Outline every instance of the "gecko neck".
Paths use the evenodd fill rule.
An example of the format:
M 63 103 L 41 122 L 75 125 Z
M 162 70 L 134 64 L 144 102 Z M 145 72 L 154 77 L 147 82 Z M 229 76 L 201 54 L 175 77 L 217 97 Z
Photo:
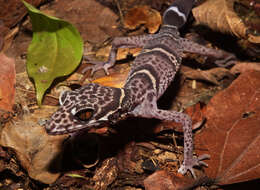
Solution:
M 179 32 L 178 28 L 176 26 L 172 25 L 169 25 L 166 24 L 162 25 L 162 26 L 159 31 L 159 35 L 160 33 L 165 34 L 166 34 L 168 33 L 175 36 L 179 36 L 180 35 Z

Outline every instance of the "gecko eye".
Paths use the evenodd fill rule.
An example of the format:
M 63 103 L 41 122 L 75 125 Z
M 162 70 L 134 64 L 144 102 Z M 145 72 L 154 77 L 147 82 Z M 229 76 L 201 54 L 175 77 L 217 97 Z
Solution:
M 84 109 L 76 113 L 76 115 L 75 115 L 78 120 L 85 122 L 89 121 L 92 117 L 94 112 L 94 110 L 92 109 Z

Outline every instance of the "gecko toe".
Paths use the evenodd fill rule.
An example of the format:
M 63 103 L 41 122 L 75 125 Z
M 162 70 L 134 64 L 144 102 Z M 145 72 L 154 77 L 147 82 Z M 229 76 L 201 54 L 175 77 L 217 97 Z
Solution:
M 83 69 L 82 72 L 84 74 L 89 70 L 91 70 L 91 76 L 93 76 L 93 75 L 96 71 L 101 70 L 103 69 L 107 76 L 108 74 L 109 76 L 108 68 L 110 68 L 106 66 L 109 65 L 105 62 L 92 61 L 88 63 L 94 64 L 91 66 L 89 66 Z
M 209 159 L 210 157 L 210 155 L 206 154 L 204 154 L 198 157 L 194 157 L 192 160 L 184 162 L 179 169 L 178 172 L 184 175 L 188 171 L 190 171 L 193 177 L 196 178 L 195 171 L 194 173 L 193 167 L 196 166 L 204 166 L 208 167 L 208 164 L 201 160 Z
M 198 158 L 198 160 L 203 160 L 211 158 L 210 157 L 210 155 L 208 154 L 202 154 L 204 155 L 200 155 Z

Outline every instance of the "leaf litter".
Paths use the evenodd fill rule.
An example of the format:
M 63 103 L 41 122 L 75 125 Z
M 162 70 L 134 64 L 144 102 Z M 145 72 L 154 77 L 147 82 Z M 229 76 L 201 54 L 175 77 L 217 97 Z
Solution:
M 51 173 L 48 167 L 49 160 L 59 153 L 62 153 L 64 137 L 53 141 L 36 122 L 39 118 L 48 117 L 41 111 L 30 108 L 30 112 L 35 112 L 35 116 L 31 113 L 23 118 L 28 122 L 22 120 L 14 123 L 17 125 L 6 125 L 1 132 L 1 139 L 4 139 L 5 146 L 10 147 L 15 150 L 18 158 L 30 177 L 44 183 L 50 184 L 52 189 L 56 185 L 60 187 L 65 184 L 69 187 L 76 187 L 75 184 L 79 187 L 92 188 L 110 188 L 125 187 L 130 184 L 133 186 L 143 187 L 144 186 L 148 189 L 156 188 L 158 184 L 162 189 L 166 189 L 164 182 L 170 187 L 177 188 L 192 187 L 198 182 L 174 173 L 176 173 L 182 149 L 179 144 L 182 139 L 181 134 L 172 135 L 173 124 L 161 126 L 163 124 L 155 125 L 156 121 L 127 121 L 124 127 L 117 126 L 117 132 L 111 129 L 91 131 L 101 137 L 98 141 L 102 142 L 103 150 L 101 156 L 101 161 L 98 166 L 94 166 L 91 170 L 82 169 L 82 164 L 79 175 L 86 179 L 73 179 L 72 170 L 65 171 L 57 170 L 55 174 Z M 195 145 L 197 154 L 201 152 L 207 152 L 211 155 L 211 159 L 206 161 L 210 165 L 206 170 L 207 180 L 212 180 L 219 184 L 227 184 L 249 180 L 256 178 L 252 175 L 245 173 L 246 169 L 239 169 L 247 166 L 249 161 L 244 163 L 232 161 L 232 156 L 222 157 L 222 159 L 226 161 L 220 169 L 215 165 L 215 160 L 219 159 L 221 152 L 225 156 L 227 150 L 234 156 L 241 148 L 232 148 L 235 150 L 224 149 L 221 150 L 209 143 L 207 148 L 202 141 L 208 142 L 211 135 L 217 133 L 215 136 L 224 138 L 226 134 L 222 136 L 218 134 L 220 130 L 213 130 L 211 134 L 207 133 L 209 127 L 213 122 L 214 118 L 218 118 L 219 113 L 206 114 L 210 111 L 210 105 L 214 103 L 210 103 L 204 108 L 196 108 L 196 113 L 204 111 L 204 115 L 207 119 L 205 127 L 203 127 L 195 133 Z M 167 100 L 166 107 L 171 109 L 182 110 L 182 104 L 189 105 L 193 105 L 202 100 L 200 97 L 194 102 L 194 94 L 199 93 L 202 87 L 210 90 L 217 89 L 208 96 L 213 97 L 214 93 L 225 88 L 219 86 L 222 79 L 230 75 L 245 74 L 243 69 L 238 68 L 233 72 L 228 70 L 214 69 L 207 74 L 207 70 L 199 71 L 193 75 L 188 74 L 181 70 L 180 75 L 174 83 L 168 94 L 172 96 L 176 95 L 176 99 Z M 99 46 L 111 36 L 118 36 L 121 32 L 115 28 L 117 16 L 103 16 L 103 10 L 105 15 L 110 14 L 109 9 L 102 6 L 94 1 L 87 1 L 88 5 L 83 5 L 81 1 L 72 1 L 68 2 L 63 2 L 66 13 L 62 13 L 63 9 L 54 10 L 55 15 L 63 14 L 62 18 L 68 15 L 72 15 L 80 9 L 75 8 L 78 6 L 82 9 L 96 6 L 95 10 L 101 14 L 94 17 L 92 12 L 86 13 L 80 13 L 81 17 L 77 15 L 70 18 L 80 29 L 80 31 L 84 37 L 84 41 L 88 41 Z M 97 74 L 95 82 L 111 86 L 122 86 L 128 71 L 130 67 L 126 65 L 117 64 L 112 76 L 104 77 L 104 74 Z M 251 126 L 251 122 L 256 122 L 257 109 L 244 109 L 240 114 L 242 118 L 240 122 L 244 122 Z M 155 172 L 150 181 L 158 183 L 147 186 L 147 182 L 149 178 L 149 172 L 141 165 L 144 163 L 151 163 L 151 159 L 155 165 L 151 165 L 152 170 L 158 167 L 163 170 Z M 236 104 L 230 104 L 229 109 L 221 110 L 222 114 L 240 110 L 239 106 L 233 106 Z M 229 140 L 236 143 L 238 147 L 242 144 L 237 143 L 237 137 L 233 137 L 234 132 L 232 130 Z M 239 86 L 249 81 L 249 76 L 243 83 L 235 83 L 239 78 L 234 81 L 231 85 L 235 84 Z M 215 106 L 225 105 L 223 99 L 219 99 Z M 127 59 L 128 49 L 125 53 L 120 54 L 122 59 Z M 152 138 L 153 141 L 147 141 L 146 137 L 150 137 L 157 134 L 157 138 Z M 169 164 L 169 158 L 162 155 L 172 155 L 173 162 Z M 239 129 L 236 135 L 243 138 L 243 132 Z M 53 183 L 61 173 L 65 173 L 55 184 Z M 227 127 L 228 121 L 220 127 L 225 131 Z M 103 158 L 109 155 L 114 155 L 110 161 Z M 135 144 L 137 139 L 143 143 L 143 146 Z M 111 178 L 99 174 L 111 173 Z M 50 7 L 60 7 L 58 4 L 54 3 Z M 197 81 L 195 87 L 191 85 L 193 81 Z M 122 146 L 132 142 L 135 143 L 129 146 Z M 101 177 L 96 177 L 95 181 L 92 179 L 95 174 Z M 89 19 L 88 22 L 83 21 L 83 17 Z M 52 113 L 53 111 L 47 109 L 46 113 Z M 181 131 L 180 127 L 176 125 L 177 131 Z M 236 96 L 232 96 L 228 99 L 236 99 Z M 256 65 L 251 67 L 251 69 L 257 69 Z M 207 84 L 201 81 L 206 81 L 213 84 Z M 121 150 L 118 154 L 114 153 L 116 148 L 116 151 Z M 51 146 L 47 143 L 55 141 Z M 118 169 L 114 163 L 118 161 Z M 248 132 L 250 137 L 254 132 Z M 129 139 L 129 136 L 139 138 Z M 109 19 L 101 22 L 102 18 Z M 20 144 L 17 143 L 17 139 L 20 139 Z M 257 84 L 250 83 L 252 87 Z M 63 165 L 63 169 L 67 167 L 67 165 Z M 89 32 L 83 31 L 88 28 Z M 61 164 L 59 156 L 58 163 Z M 102 27 L 105 21 L 106 26 Z M 258 171 L 256 168 L 251 171 Z M 94 52 L 96 47 L 92 47 Z M 145 138 L 140 138 L 140 134 Z M 86 154 L 86 149 L 82 148 Z M 108 151 L 112 148 L 112 153 Z M 68 179 L 68 174 L 72 174 Z M 201 175 L 199 179 L 204 179 Z M 195 117 L 194 124 L 197 121 Z M 248 159 L 253 157 L 249 155 Z M 250 130 L 254 130 L 253 126 Z M 147 180 L 143 181 L 147 176 Z M 258 76 L 254 74 L 255 78 Z

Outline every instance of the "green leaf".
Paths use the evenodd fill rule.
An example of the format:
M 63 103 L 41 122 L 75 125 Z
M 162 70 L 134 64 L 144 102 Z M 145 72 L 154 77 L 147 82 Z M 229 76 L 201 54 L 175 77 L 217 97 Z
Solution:
M 33 33 L 33 37 L 30 45 L 28 49 L 27 60 L 27 70 L 28 74 L 34 81 L 36 89 L 36 93 L 37 101 L 38 105 L 41 105 L 42 99 L 46 90 L 49 88 L 55 78 L 65 76 L 70 74 L 76 69 L 79 64 L 83 54 L 83 42 L 81 38 L 79 33 L 74 26 L 67 22 L 52 16 L 47 16 L 31 5 L 23 1 L 24 5 L 27 7 L 32 24 Z
M 70 174 L 66 174 L 66 176 L 74 178 L 80 178 L 87 179 L 83 176 L 78 174 L 74 174 L 72 173 Z

